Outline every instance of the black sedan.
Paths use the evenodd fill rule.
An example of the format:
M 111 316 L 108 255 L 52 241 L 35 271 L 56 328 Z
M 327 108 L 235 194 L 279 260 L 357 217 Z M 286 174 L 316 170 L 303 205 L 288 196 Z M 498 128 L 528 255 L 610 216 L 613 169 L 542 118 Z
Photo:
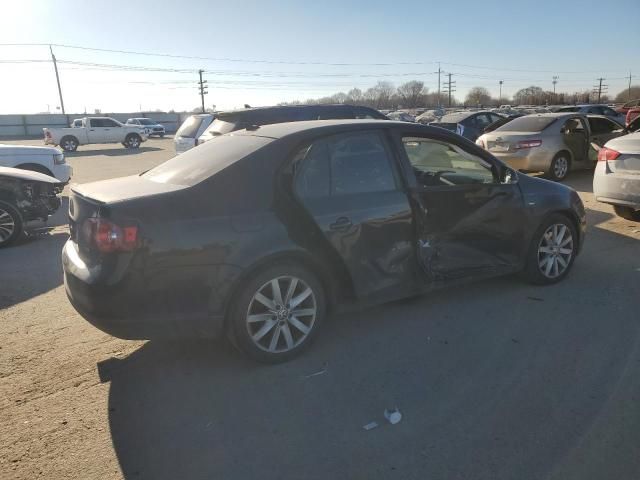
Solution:
M 586 225 L 584 208 L 576 192 L 566 186 L 516 173 L 468 140 L 442 129 L 400 122 L 354 120 L 279 123 L 223 135 L 142 174 L 72 187 L 70 202 L 70 236 L 62 255 L 66 290 L 71 303 L 90 323 L 115 336 L 132 339 L 218 336 L 224 331 L 238 348 L 258 361 L 277 362 L 291 358 L 311 342 L 329 311 L 355 304 L 368 305 L 423 293 L 443 286 L 518 272 L 537 284 L 551 284 L 566 277 L 583 243 Z

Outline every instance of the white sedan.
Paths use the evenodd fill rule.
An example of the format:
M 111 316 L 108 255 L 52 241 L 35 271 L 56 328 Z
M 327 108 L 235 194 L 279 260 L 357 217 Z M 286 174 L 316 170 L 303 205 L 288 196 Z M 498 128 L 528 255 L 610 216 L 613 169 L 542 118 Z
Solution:
M 593 182 L 593 189 L 596 200 L 605 203 L 612 204 L 617 215 L 629 220 L 640 221 L 640 131 L 609 140 L 598 152 L 598 159 Z

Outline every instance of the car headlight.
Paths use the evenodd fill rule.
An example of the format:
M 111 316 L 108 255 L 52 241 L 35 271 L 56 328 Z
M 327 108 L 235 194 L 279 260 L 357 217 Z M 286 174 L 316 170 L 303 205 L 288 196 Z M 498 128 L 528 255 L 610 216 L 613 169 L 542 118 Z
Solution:
M 66 163 L 65 158 L 63 153 L 58 153 L 53 156 L 54 162 L 54 164 L 59 165 L 64 164 Z

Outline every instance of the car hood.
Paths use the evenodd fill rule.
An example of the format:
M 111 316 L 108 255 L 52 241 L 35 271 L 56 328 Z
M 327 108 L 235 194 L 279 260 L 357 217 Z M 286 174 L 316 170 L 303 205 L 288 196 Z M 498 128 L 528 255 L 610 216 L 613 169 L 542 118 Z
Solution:
M 72 191 L 84 197 L 92 199 L 101 203 L 113 203 L 131 200 L 137 198 L 145 197 L 167 193 L 183 189 L 188 187 L 156 182 L 134 174 L 133 176 L 123 177 L 77 185 L 72 186 Z
M 54 184 L 58 184 L 62 182 L 55 178 L 42 173 L 27 170 L 5 167 L 0 167 L 0 176 L 8 177 L 22 180 L 27 181 L 35 181 Z
M 0 156 L 9 156 L 32 155 L 55 155 L 61 153 L 58 149 L 52 147 L 36 146 L 12 145 L 0 144 Z

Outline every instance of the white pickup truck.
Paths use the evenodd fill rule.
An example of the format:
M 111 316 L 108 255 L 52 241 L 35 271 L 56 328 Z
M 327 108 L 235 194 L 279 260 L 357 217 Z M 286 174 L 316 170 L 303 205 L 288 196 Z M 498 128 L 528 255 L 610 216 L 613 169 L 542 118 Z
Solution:
M 45 144 L 58 145 L 68 152 L 76 150 L 79 145 L 92 144 L 119 143 L 128 148 L 139 148 L 142 142 L 146 141 L 148 137 L 147 131 L 143 127 L 123 124 L 109 117 L 87 117 L 79 119 L 75 119 L 70 128 L 43 128 Z

